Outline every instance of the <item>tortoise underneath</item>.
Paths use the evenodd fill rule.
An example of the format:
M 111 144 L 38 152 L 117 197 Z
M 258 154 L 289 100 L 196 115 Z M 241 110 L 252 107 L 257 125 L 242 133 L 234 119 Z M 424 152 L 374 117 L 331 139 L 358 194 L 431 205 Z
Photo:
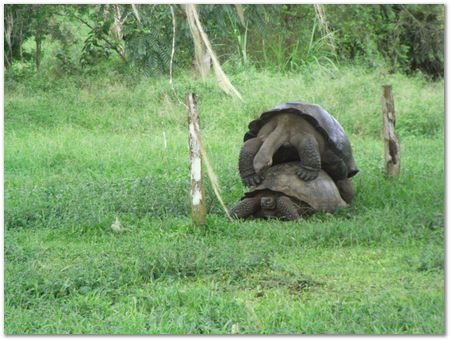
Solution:
M 279 164 L 266 169 L 264 173 L 264 179 L 258 186 L 254 187 L 241 198 L 241 200 L 231 211 L 232 216 L 236 218 L 277 218 L 290 220 L 294 220 L 311 214 L 315 212 L 328 212 L 333 213 L 339 208 L 347 207 L 347 204 L 341 196 L 335 183 L 325 171 L 320 170 L 318 175 L 314 180 L 306 181 L 299 178 L 297 174 L 300 163 L 299 161 Z M 352 187 L 348 187 L 349 191 L 345 194 L 352 199 L 354 194 Z

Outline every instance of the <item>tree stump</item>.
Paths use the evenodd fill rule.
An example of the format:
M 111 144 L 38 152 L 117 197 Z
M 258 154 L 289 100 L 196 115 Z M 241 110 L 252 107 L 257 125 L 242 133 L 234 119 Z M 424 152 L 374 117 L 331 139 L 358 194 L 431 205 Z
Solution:
M 186 97 L 186 102 L 188 113 L 189 136 L 190 164 L 191 186 L 192 210 L 192 218 L 193 224 L 198 226 L 206 224 L 206 207 L 205 200 L 202 177 L 201 139 L 200 134 L 199 120 L 196 109 L 195 94 L 189 93 Z
M 383 94 L 381 99 L 383 115 L 384 134 L 384 152 L 385 174 L 389 177 L 397 177 L 400 173 L 400 146 L 399 141 L 395 133 L 395 125 L 396 121 L 395 112 L 394 101 L 392 93 L 392 85 L 383 85 Z

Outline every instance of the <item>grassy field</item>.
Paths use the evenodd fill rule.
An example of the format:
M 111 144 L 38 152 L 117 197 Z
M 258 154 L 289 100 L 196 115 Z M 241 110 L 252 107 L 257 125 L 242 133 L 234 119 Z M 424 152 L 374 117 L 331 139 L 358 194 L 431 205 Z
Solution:
M 344 69 L 333 73 L 318 69 L 302 73 L 283 75 L 251 71 L 230 76 L 246 101 L 242 103 L 222 94 L 212 78 L 204 83 L 191 83 L 187 75 L 175 79 L 175 89 L 182 98 L 188 90 L 198 93 L 203 138 L 211 162 L 218 176 L 226 205 L 232 207 L 244 192 L 237 170 L 237 158 L 247 123 L 261 112 L 291 99 L 318 103 L 335 116 L 348 132 L 360 172 L 353 180 L 358 195 L 354 205 L 333 215 L 320 214 L 299 222 L 257 221 L 228 222 L 208 185 L 208 227 L 196 228 L 190 224 L 189 177 L 186 113 L 168 87 L 167 79 L 130 81 L 71 79 L 54 81 L 6 82 L 5 94 L 5 333 L 10 334 L 196 333 L 225 334 L 233 333 L 376 334 L 444 334 L 444 83 L 399 75 L 384 76 L 358 68 Z M 392 83 L 398 116 L 397 128 L 401 138 L 402 172 L 398 181 L 383 178 L 383 143 L 381 137 L 381 84 Z M 110 229 L 116 215 L 129 231 L 117 234 Z

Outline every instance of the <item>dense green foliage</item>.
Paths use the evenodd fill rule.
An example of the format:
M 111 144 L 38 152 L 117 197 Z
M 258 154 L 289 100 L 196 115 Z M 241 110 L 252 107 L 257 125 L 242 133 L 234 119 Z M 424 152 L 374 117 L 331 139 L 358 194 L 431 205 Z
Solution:
M 420 71 L 435 78 L 444 76 L 444 5 L 438 5 L 280 5 L 242 5 L 241 18 L 235 5 L 198 5 L 201 19 L 222 63 L 231 63 L 237 67 L 253 64 L 257 67 L 281 71 L 296 70 L 311 63 L 323 65 L 335 65 L 341 63 L 361 63 L 369 67 L 384 68 L 391 72 L 400 71 L 410 73 Z M 152 75 L 168 72 L 172 43 L 172 17 L 169 5 L 144 4 L 138 5 L 133 9 L 131 5 L 18 5 L 7 4 L 5 8 L 5 65 L 17 72 L 27 65 L 29 70 L 40 67 L 45 40 L 54 47 L 46 49 L 49 67 L 60 73 L 92 72 L 92 68 L 109 59 L 121 60 L 117 67 L 128 69 L 132 67 L 145 74 Z M 175 67 L 179 70 L 191 67 L 194 52 L 191 35 L 182 5 L 172 5 L 176 21 Z
M 207 183 L 208 227 L 195 229 L 190 222 L 186 112 L 171 90 L 166 79 L 152 79 L 117 74 L 111 64 L 108 72 L 59 78 L 35 76 L 22 80 L 9 77 L 5 89 L 5 334 L 38 333 L 248 333 L 365 334 L 369 333 L 444 334 L 444 81 L 428 82 L 422 76 L 388 75 L 358 67 L 331 69 L 320 65 L 282 74 L 248 68 L 245 72 L 233 72 L 235 65 L 225 65 L 232 81 L 243 95 L 244 103 L 224 95 L 211 77 L 204 82 L 194 82 L 186 72 L 173 80 L 179 97 L 192 90 L 198 94 L 203 141 L 220 182 L 226 206 L 233 206 L 244 191 L 237 172 L 238 153 L 247 124 L 257 114 L 282 102 L 299 99 L 319 103 L 340 121 L 350 136 L 360 173 L 353 179 L 358 196 L 353 206 L 334 215 L 320 214 L 299 222 L 256 221 L 228 222 Z M 401 138 L 402 168 L 398 181 L 383 178 L 383 142 L 381 138 L 380 86 L 391 82 L 398 115 L 397 128 Z M 114 233 L 110 226 L 117 215 L 128 232 Z

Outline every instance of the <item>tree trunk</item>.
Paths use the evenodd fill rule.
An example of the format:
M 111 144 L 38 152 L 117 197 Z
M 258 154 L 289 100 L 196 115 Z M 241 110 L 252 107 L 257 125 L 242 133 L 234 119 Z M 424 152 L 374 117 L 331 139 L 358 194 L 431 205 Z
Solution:
M 38 31 L 36 34 L 35 38 L 36 44 L 35 60 L 36 64 L 36 68 L 37 72 L 39 72 L 41 63 L 42 49 L 41 44 L 42 46 L 42 36 L 40 32 Z
M 13 31 L 13 27 L 14 23 L 13 16 L 11 12 L 10 12 L 5 15 L 5 44 L 8 48 L 5 54 L 5 61 L 8 66 L 12 63 L 12 43 L 11 36 Z
M 114 6 L 113 4 L 114 12 L 113 14 L 114 18 L 114 23 L 111 27 L 110 33 L 111 33 L 112 38 L 118 42 L 117 49 L 122 59 L 125 59 L 125 51 L 123 37 L 123 25 L 121 20 L 121 16 L 120 5 L 116 4 Z
M 19 33 L 19 53 L 20 61 L 22 62 L 24 61 L 23 54 L 23 46 L 22 48 L 23 42 L 23 27 L 21 23 Z
M 294 33 L 294 25 L 293 18 L 291 14 L 293 7 L 291 4 L 285 4 L 286 8 L 285 12 L 283 16 L 284 25 L 288 34 L 285 44 L 286 48 L 284 50 L 284 56 L 286 61 L 287 61 L 289 57 L 290 59 L 292 54 L 292 49 L 295 44 L 296 36 Z

